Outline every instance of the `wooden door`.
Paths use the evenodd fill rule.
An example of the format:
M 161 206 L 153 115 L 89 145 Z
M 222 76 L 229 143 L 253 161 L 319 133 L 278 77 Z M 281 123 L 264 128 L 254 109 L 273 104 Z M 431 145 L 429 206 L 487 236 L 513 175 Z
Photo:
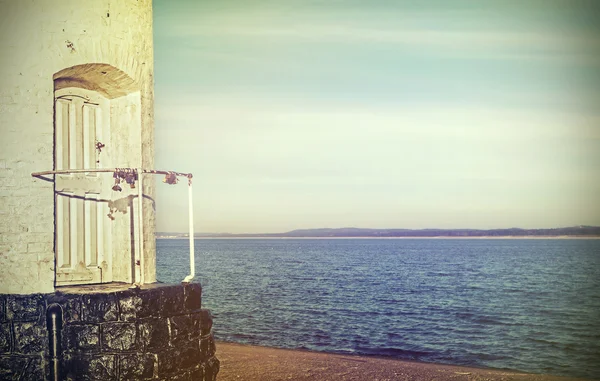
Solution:
M 112 282 L 111 259 L 111 227 L 107 204 L 110 189 L 109 178 L 105 173 L 88 172 L 55 176 L 56 272 L 56 286 Z M 109 135 L 110 121 L 109 101 L 97 93 L 80 88 L 68 88 L 57 91 L 55 95 L 55 164 L 56 170 L 69 169 L 92 169 L 110 166 L 109 157 L 106 150 Z

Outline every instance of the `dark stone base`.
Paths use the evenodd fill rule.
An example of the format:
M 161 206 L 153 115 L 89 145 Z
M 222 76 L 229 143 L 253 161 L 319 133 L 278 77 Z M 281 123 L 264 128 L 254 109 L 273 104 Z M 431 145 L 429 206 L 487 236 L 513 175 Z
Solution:
M 59 379 L 72 381 L 97 380 L 156 380 L 215 381 L 219 369 L 219 362 L 215 356 L 215 344 L 212 332 L 212 318 L 209 310 L 201 309 L 201 288 L 200 284 L 178 285 L 146 285 L 140 289 L 130 289 L 125 285 L 111 285 L 62 288 L 54 294 L 12 295 L 0 294 L 0 380 L 52 380 L 53 365 L 50 347 L 52 334 L 47 328 L 46 311 L 49 306 L 58 305 L 62 310 L 62 328 L 60 332 Z

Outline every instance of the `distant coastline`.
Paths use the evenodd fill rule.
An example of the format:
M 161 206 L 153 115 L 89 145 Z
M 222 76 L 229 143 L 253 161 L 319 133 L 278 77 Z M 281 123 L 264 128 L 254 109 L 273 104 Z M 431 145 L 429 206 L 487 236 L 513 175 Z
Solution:
M 195 239 L 279 239 L 346 239 L 350 238 L 357 239 L 481 239 L 600 239 L 600 226 L 580 226 L 545 229 L 523 229 L 519 228 L 482 230 L 478 229 L 377 229 L 351 228 L 339 228 L 303 229 L 280 233 L 235 234 L 231 233 L 198 233 L 194 234 Z M 156 232 L 156 238 L 165 239 L 189 239 L 189 235 L 185 233 L 165 232 Z
M 443 236 L 427 237 L 410 236 L 398 237 L 281 237 L 259 236 L 246 237 L 244 236 L 197 236 L 193 239 L 217 239 L 230 240 L 267 239 L 271 240 L 312 239 L 322 240 L 351 239 L 361 240 L 368 239 L 396 240 L 419 239 L 425 240 L 446 239 L 465 240 L 472 239 L 470 240 L 479 239 L 483 240 L 490 239 L 545 239 L 554 239 L 558 240 L 563 239 L 600 239 L 600 236 L 484 236 L 462 237 Z M 156 239 L 188 240 L 188 236 L 173 237 L 169 236 L 160 236 L 156 235 Z

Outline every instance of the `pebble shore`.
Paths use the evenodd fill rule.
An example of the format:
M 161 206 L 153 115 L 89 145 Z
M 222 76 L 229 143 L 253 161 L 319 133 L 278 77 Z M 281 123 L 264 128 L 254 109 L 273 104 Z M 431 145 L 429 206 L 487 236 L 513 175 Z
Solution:
M 409 380 L 438 381 L 442 380 L 465 381 L 572 381 L 584 379 L 525 373 L 510 371 L 424 363 L 384 358 L 334 354 L 297 350 L 278 349 L 224 342 L 217 342 L 217 357 L 220 361 L 220 369 L 217 379 L 221 381 L 243 380 L 248 381 L 295 380 L 344 381 L 349 380 L 364 381 Z

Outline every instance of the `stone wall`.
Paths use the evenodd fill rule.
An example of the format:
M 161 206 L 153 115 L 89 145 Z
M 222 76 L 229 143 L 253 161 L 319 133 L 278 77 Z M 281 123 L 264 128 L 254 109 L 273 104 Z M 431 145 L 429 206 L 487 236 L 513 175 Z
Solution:
M 219 369 L 219 363 L 215 356 L 215 344 L 211 330 L 212 318 L 209 311 L 201 308 L 201 288 L 199 284 L 179 285 L 164 285 L 156 284 L 137 289 L 130 289 L 123 285 L 103 286 L 69 287 L 53 294 L 13 295 L 0 294 L 0 380 L 51 380 L 50 334 L 47 329 L 46 310 L 49 306 L 58 305 L 62 308 L 62 329 L 60 333 L 61 352 L 60 357 L 61 380 L 215 380 Z
M 0 279 L 0 293 L 19 294 L 54 292 L 54 197 L 52 183 L 32 178 L 30 173 L 53 169 L 54 131 L 54 75 L 73 66 L 94 63 L 108 64 L 125 73 L 133 80 L 141 98 L 141 134 L 137 134 L 139 147 L 135 163 L 152 169 L 154 162 L 152 0 L 30 0 L 26 1 L 0 0 L 0 120 L 0 265 L 2 272 Z M 152 209 L 154 194 L 154 181 L 149 177 L 144 183 L 144 216 L 145 277 L 146 283 L 155 281 L 155 266 L 154 213 Z M 125 165 L 114 163 L 116 167 Z

